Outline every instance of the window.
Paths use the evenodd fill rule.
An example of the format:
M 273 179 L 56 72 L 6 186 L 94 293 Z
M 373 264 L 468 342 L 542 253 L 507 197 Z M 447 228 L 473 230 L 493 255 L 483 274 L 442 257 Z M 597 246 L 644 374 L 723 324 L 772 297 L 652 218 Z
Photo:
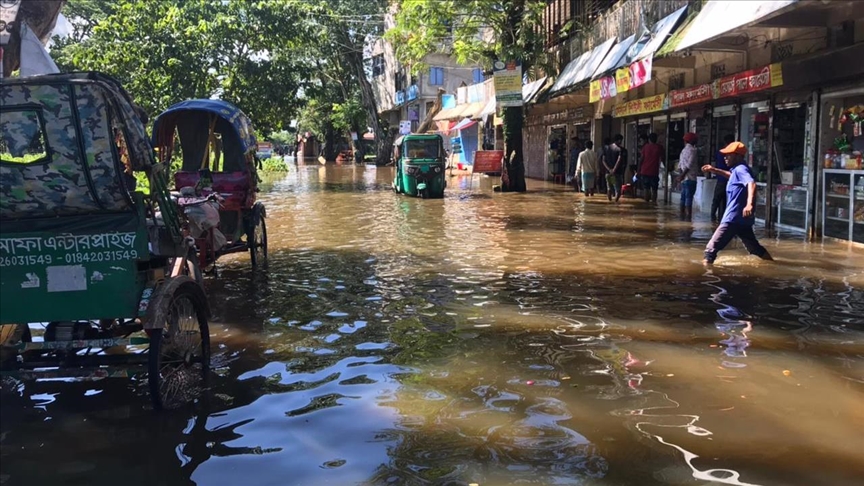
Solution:
M 668 86 L 670 90 L 676 90 L 684 88 L 685 84 L 685 73 L 677 73 L 679 74 L 674 74 L 670 76 L 669 81 L 669 86 Z
M 379 54 L 372 57 L 372 76 L 375 77 L 383 75 L 385 69 L 384 58 L 383 54 Z
M 479 68 L 474 68 L 473 71 L 473 81 L 475 84 L 484 82 L 484 77 L 483 70 Z
M 0 116 L 0 162 L 23 164 L 42 162 L 48 159 L 48 153 L 44 125 L 40 112 L 32 109 L 22 110 L 4 110 Z
M 444 69 L 441 67 L 431 67 L 429 74 L 429 84 L 433 86 L 442 86 L 444 83 Z

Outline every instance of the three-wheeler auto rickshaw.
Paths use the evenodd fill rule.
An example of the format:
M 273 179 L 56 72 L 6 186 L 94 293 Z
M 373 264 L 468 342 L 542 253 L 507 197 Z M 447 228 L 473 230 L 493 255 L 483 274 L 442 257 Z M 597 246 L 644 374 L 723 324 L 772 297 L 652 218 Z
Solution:
M 437 134 L 409 134 L 398 137 L 394 143 L 394 158 L 396 162 L 396 173 L 393 188 L 395 192 L 423 198 L 443 198 L 446 185 L 445 176 L 445 166 L 446 160 L 442 137 Z
M 99 73 L 69 73 L 0 80 L 0 303 L 0 372 L 23 379 L 146 377 L 154 409 L 170 408 L 193 400 L 204 389 L 210 365 L 207 298 L 200 282 L 195 279 L 197 260 L 191 239 L 183 238 L 178 216 L 167 187 L 167 167 L 157 162 L 138 109 L 116 81 Z M 136 190 L 136 172 L 149 182 L 149 194 Z
M 172 158 L 177 136 L 182 154 L 182 166 L 174 175 L 176 199 L 186 217 L 184 223 L 187 230 L 194 237 L 198 251 L 200 269 L 206 269 L 214 264 L 221 255 L 249 251 L 253 269 L 261 268 L 266 262 L 267 250 L 266 214 L 264 205 L 256 200 L 258 190 L 257 157 L 257 145 L 251 121 L 239 108 L 225 101 L 208 99 L 186 100 L 172 106 L 155 119 L 153 129 L 153 140 L 160 162 L 168 164 Z

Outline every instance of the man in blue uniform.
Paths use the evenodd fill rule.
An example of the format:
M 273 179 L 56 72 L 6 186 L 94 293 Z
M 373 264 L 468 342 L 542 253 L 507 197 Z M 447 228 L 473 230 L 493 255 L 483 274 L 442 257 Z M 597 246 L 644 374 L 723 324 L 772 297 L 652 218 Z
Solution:
M 726 191 L 727 203 L 721 222 L 714 233 L 705 250 L 703 264 L 708 265 L 713 264 L 719 251 L 726 247 L 731 240 L 736 237 L 740 238 L 748 252 L 765 260 L 773 260 L 770 254 L 757 240 L 753 231 L 754 218 L 753 209 L 756 192 L 756 183 L 744 161 L 747 150 L 744 144 L 736 141 L 731 143 L 720 151 L 725 157 L 729 171 L 706 165 L 702 167 L 702 172 L 708 172 L 728 178 Z

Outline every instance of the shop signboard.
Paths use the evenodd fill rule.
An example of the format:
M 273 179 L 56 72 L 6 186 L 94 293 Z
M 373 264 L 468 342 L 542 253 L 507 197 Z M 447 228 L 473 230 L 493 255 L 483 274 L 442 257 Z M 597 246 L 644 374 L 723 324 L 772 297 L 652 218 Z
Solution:
M 589 103 L 595 103 L 601 99 L 601 80 L 595 80 L 591 81 L 589 91 Z
M 669 96 L 670 101 L 669 102 L 671 108 L 676 108 L 698 103 L 706 102 L 713 99 L 712 88 L 711 84 L 703 84 L 694 87 L 683 89 L 670 91 Z
M 495 62 L 493 68 L 493 72 L 496 96 L 496 100 L 499 107 L 515 107 L 522 106 L 523 101 L 522 90 L 522 75 L 521 62 L 511 60 L 506 62 L 500 61 Z
M 629 67 L 630 78 L 629 83 L 629 89 L 633 89 L 643 85 L 651 80 L 652 69 L 653 65 L 653 56 L 649 56 L 645 58 L 632 63 Z
M 624 67 L 617 70 L 615 75 L 616 79 L 616 89 L 618 93 L 628 92 L 630 88 L 630 72 L 629 67 Z
M 411 121 L 409 120 L 401 120 L 399 126 L 399 132 L 401 135 L 405 135 L 411 133 Z
M 457 136 L 455 137 L 451 137 L 450 142 L 451 140 L 451 150 L 452 148 L 451 154 L 462 154 L 463 150 L 462 147 L 462 142 L 461 137 Z
M 781 86 L 783 83 L 781 65 L 778 63 L 751 70 L 746 71 L 722 78 L 715 81 L 713 85 L 713 97 L 716 99 L 728 97 L 734 97 L 749 93 L 761 91 L 772 87 Z
M 617 118 L 638 115 L 660 111 L 668 107 L 666 103 L 666 94 L 659 94 L 650 97 L 634 100 L 617 105 L 613 109 L 613 117 Z
M 476 151 L 474 156 L 473 171 L 475 173 L 496 173 L 501 172 L 502 168 L 504 154 L 504 150 L 487 150 L 483 151 Z
M 21 0 L 0 0 L 0 45 L 4 46 L 8 44 L 11 37 L 11 33 L 13 29 L 17 14 L 21 4 Z
M 600 79 L 601 87 L 601 99 L 609 99 L 617 96 L 617 89 L 616 82 L 615 78 L 611 77 L 605 77 Z

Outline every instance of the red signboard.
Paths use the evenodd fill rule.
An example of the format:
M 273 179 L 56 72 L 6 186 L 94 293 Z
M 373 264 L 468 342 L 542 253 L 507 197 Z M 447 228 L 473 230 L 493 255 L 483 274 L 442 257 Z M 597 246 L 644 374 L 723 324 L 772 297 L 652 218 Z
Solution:
M 715 81 L 714 88 L 714 98 L 732 97 L 759 91 L 773 87 L 782 85 L 782 74 L 780 68 L 780 64 L 773 64 L 759 69 L 755 69 L 728 76 Z
M 690 88 L 670 91 L 669 95 L 670 103 L 670 107 L 674 108 L 709 101 L 713 99 L 712 90 L 712 86 L 709 84 L 701 84 L 703 85 L 695 86 Z
M 501 172 L 502 168 L 504 154 L 504 150 L 489 150 L 485 151 L 476 151 L 474 156 L 473 173 L 497 173 Z

